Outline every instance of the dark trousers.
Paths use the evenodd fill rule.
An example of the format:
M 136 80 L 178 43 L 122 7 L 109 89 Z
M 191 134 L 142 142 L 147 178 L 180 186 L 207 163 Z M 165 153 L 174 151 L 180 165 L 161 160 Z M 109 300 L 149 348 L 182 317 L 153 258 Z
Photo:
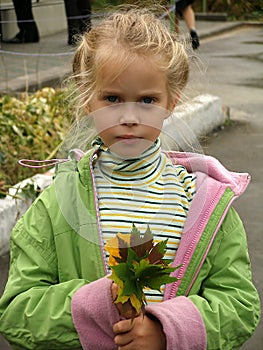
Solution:
M 68 29 L 68 38 L 69 42 L 71 42 L 73 38 L 73 36 L 77 34 L 81 34 L 90 29 L 91 25 L 91 1 L 89 0 L 64 0 L 65 7 L 67 19 Z
M 13 2 L 17 19 L 17 24 L 19 29 L 19 33 L 17 35 L 18 38 L 27 41 L 35 41 L 39 40 L 39 34 L 37 26 L 34 20 L 33 14 L 32 11 L 32 1 L 30 0 L 13 0 Z

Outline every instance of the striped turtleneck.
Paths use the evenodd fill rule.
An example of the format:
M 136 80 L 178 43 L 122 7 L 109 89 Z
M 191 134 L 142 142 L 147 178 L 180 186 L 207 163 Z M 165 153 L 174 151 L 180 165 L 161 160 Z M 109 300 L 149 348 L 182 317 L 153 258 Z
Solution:
M 161 240 L 168 239 L 167 249 L 165 258 L 174 259 L 177 250 L 179 245 L 184 225 L 189 208 L 195 192 L 195 175 L 188 173 L 184 167 L 180 165 L 174 165 L 166 155 L 161 152 L 160 139 L 138 158 L 125 160 L 107 150 L 102 145 L 98 159 L 94 165 L 95 176 L 98 198 L 101 228 L 104 242 L 113 237 L 119 232 L 124 233 L 130 233 L 133 223 L 144 234 L 148 224 L 153 234 L 155 243 Z M 148 302 L 158 301 L 162 300 L 162 293 L 154 291 L 146 291 L 146 297 Z M 105 254 L 107 261 L 109 256 Z

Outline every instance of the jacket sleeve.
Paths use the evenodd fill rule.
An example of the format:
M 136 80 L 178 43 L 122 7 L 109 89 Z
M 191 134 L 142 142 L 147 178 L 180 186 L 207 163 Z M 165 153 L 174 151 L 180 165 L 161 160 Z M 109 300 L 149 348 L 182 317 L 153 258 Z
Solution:
M 230 208 L 229 212 L 224 220 L 214 241 L 197 279 L 190 292 L 189 299 L 197 306 L 204 320 L 207 334 L 207 347 L 209 350 L 218 349 L 226 350 L 239 349 L 242 344 L 252 335 L 259 321 L 260 315 L 260 305 L 258 293 L 252 281 L 250 261 L 249 257 L 245 231 L 242 223 L 238 215 L 234 209 Z
M 206 350 L 206 332 L 204 323 L 201 315 L 199 311 L 192 301 L 186 297 L 180 296 L 160 303 L 152 304 L 146 307 L 146 313 L 150 314 L 157 318 L 162 325 L 166 338 L 166 350 L 192 350 L 190 349 L 199 350 Z
M 104 277 L 82 287 L 73 295 L 72 304 L 72 315 L 75 326 L 78 332 L 82 347 L 85 350 L 110 350 L 117 349 L 114 339 L 113 325 L 119 321 L 120 319 L 119 313 L 112 299 L 111 292 L 111 288 L 112 281 L 106 277 Z
M 58 269 L 54 243 L 50 235 L 44 234 L 50 231 L 52 232 L 52 227 L 43 208 L 35 209 L 34 203 L 27 213 L 19 220 L 12 233 L 10 247 L 11 262 L 8 281 L 3 295 L 0 301 L 0 331 L 10 343 L 14 349 L 81 349 L 78 335 L 73 324 L 71 313 L 71 298 L 75 291 L 89 281 L 82 279 L 75 279 L 62 283 L 58 282 Z

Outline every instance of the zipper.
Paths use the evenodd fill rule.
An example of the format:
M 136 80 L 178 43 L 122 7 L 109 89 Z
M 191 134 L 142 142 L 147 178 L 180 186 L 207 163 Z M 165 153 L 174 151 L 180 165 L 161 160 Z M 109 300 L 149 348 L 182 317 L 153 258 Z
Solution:
M 98 150 L 95 150 L 93 154 L 91 155 L 90 160 L 90 169 L 92 181 L 93 191 L 93 195 L 96 213 L 96 219 L 98 227 L 98 231 L 100 246 L 101 255 L 103 263 L 103 267 L 104 269 L 105 275 L 109 273 L 108 269 L 107 268 L 105 253 L 103 248 L 104 244 L 102 234 L 102 230 L 100 222 L 99 213 L 98 195 L 95 181 L 95 177 L 93 169 L 93 162 L 97 159 L 98 155 L 97 154 Z
M 195 281 L 202 266 L 213 242 L 216 235 L 229 209 L 235 198 L 234 196 L 229 202 L 225 209 L 223 214 L 215 229 L 211 239 L 209 243 L 205 253 L 199 265 L 189 286 L 185 293 L 186 296 L 189 295 L 191 289 Z
M 200 223 L 191 243 L 185 255 L 182 263 L 182 267 L 179 272 L 177 277 L 179 280 L 184 277 L 194 256 L 195 251 L 190 261 L 191 253 L 193 252 L 193 248 L 198 245 L 197 238 L 202 236 L 201 234 L 204 230 L 211 216 L 211 210 L 214 210 L 216 208 L 215 203 L 219 203 L 219 198 L 220 200 L 219 194 L 222 188 L 222 185 L 218 190 L 216 194 L 206 210 L 205 214 L 201 217 Z M 209 251 L 209 247 L 211 246 L 213 242 L 217 232 L 227 212 L 227 210 L 233 201 L 235 197 L 234 198 L 234 194 L 231 199 L 228 199 L 227 205 L 226 205 L 220 220 L 217 225 L 210 237 L 208 242 L 202 251 L 202 254 L 203 257 L 200 262 L 197 269 L 195 269 L 196 272 L 192 278 L 187 289 L 182 295 L 188 295 L 191 289 L 205 259 Z M 177 285 L 178 284 L 174 283 L 170 291 L 168 298 L 169 299 L 173 298 L 178 292 L 180 288 L 181 282 L 177 289 Z M 184 270 L 185 261 L 189 261 L 188 266 Z M 227 189 L 222 196 L 229 194 Z M 201 252 L 197 252 L 198 256 L 200 256 Z M 229 188 L 232 194 L 234 193 Z

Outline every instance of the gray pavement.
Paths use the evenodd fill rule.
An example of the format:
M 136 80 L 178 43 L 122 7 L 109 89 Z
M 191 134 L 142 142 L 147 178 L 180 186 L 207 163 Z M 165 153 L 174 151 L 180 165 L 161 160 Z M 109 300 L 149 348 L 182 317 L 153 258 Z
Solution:
M 252 181 L 247 192 L 235 205 L 243 220 L 246 227 L 254 281 L 259 291 L 262 301 L 263 279 L 262 269 L 263 263 L 263 232 L 262 228 L 263 200 L 262 168 L 263 164 L 263 126 L 262 113 L 263 101 L 262 96 L 263 49 L 263 25 L 251 25 L 243 26 L 239 23 L 197 21 L 197 26 L 201 39 L 201 46 L 199 52 L 200 60 L 193 59 L 193 69 L 191 74 L 189 87 L 186 92 L 190 97 L 205 93 L 212 94 L 221 98 L 224 105 L 229 108 L 231 120 L 230 126 L 225 126 L 215 131 L 202 140 L 202 146 L 204 153 L 213 155 L 223 162 L 229 169 L 237 171 L 249 171 L 252 176 Z M 66 45 L 66 33 L 62 32 L 49 37 L 42 37 L 39 44 L 15 45 L 2 44 L 0 53 L 2 62 L 0 76 L 0 93 L 4 91 L 23 91 L 29 87 L 33 89 L 45 85 L 49 82 L 60 84 L 61 79 L 70 71 L 70 63 L 74 50 Z M 263 350 L 263 327 L 262 322 L 253 337 L 243 346 L 241 350 Z M 0 260 L 1 279 L 0 284 L 0 296 L 4 287 L 7 276 L 9 257 L 4 255 Z M 0 336 L 0 350 L 6 350 L 11 349 Z M 183 22 L 181 23 L 182 33 L 186 30 Z M 35 55 L 27 56 L 28 52 Z
M 262 272 L 263 260 L 263 232 L 262 225 L 263 203 L 263 182 L 262 178 L 263 158 L 263 118 L 262 113 L 263 105 L 263 26 L 263 25 L 240 27 L 233 31 L 224 33 L 220 35 L 204 39 L 200 51 L 200 56 L 203 66 L 199 65 L 199 69 L 193 69 L 190 84 L 192 88 L 191 93 L 194 94 L 206 91 L 213 95 L 221 97 L 223 104 L 229 108 L 231 124 L 211 133 L 202 143 L 204 153 L 212 155 L 219 159 L 229 170 L 249 172 L 252 177 L 251 183 L 246 192 L 234 205 L 238 211 L 244 223 L 246 230 L 254 282 L 259 292 L 262 304 L 263 298 L 263 276 Z M 253 337 L 243 346 L 241 350 L 263 350 L 263 325 L 262 320 Z

